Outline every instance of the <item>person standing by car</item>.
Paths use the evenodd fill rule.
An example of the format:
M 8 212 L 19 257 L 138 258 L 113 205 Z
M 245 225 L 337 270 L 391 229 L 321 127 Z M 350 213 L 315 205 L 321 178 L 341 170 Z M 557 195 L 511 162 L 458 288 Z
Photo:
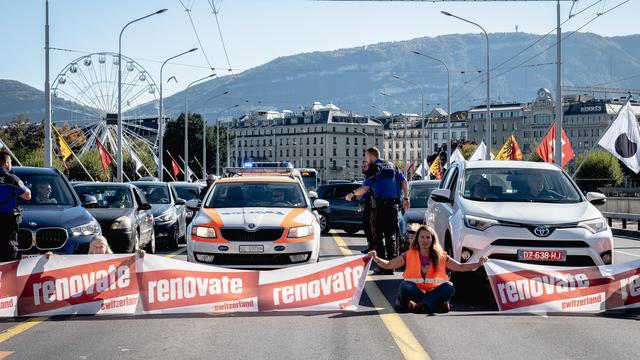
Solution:
M 10 173 L 12 165 L 11 156 L 5 152 L 0 152 L 0 262 L 12 261 L 17 259 L 18 247 L 17 238 L 19 225 L 22 218 L 21 210 L 17 206 L 17 196 L 28 201 L 31 199 L 31 192 L 15 174 Z
M 375 248 L 374 247 L 372 229 L 372 222 L 371 191 L 366 192 L 360 200 L 363 211 L 363 227 L 364 231 L 367 241 L 367 249 L 363 250 L 362 253 L 366 254 Z M 365 174 L 365 179 L 375 175 L 375 171 L 373 166 L 369 166 L 369 164 L 366 159 L 363 159 L 361 167 L 362 174 Z
M 207 176 L 206 181 L 206 186 L 201 189 L 199 197 L 201 201 L 202 200 L 203 200 L 210 187 L 214 184 L 216 179 L 215 175 L 211 174 Z
M 376 147 L 366 149 L 365 158 L 369 166 L 373 168 L 374 175 L 368 178 L 363 182 L 362 186 L 346 196 L 345 200 L 350 201 L 361 196 L 371 190 L 372 200 L 372 234 L 374 238 L 373 242 L 377 252 L 385 259 L 390 260 L 396 257 L 396 237 L 399 232 L 398 223 L 398 207 L 400 203 L 405 210 L 409 208 L 408 183 L 402 173 L 391 163 L 380 159 L 380 152 Z M 385 274 L 389 275 L 393 274 L 393 270 L 376 268 L 373 274 L 380 275 Z M 400 188 L 404 196 L 400 202 Z
M 395 307 L 402 312 L 408 311 L 429 314 L 449 312 L 449 301 L 455 290 L 454 285 L 449 281 L 447 270 L 462 272 L 474 271 L 485 263 L 489 258 L 481 257 L 477 263 L 462 264 L 451 258 L 440 246 L 434 235 L 426 226 L 422 225 L 415 234 L 408 251 L 389 261 L 378 258 L 376 251 L 372 251 L 368 254 L 381 269 L 396 269 L 405 266 L 404 279 L 400 285 Z

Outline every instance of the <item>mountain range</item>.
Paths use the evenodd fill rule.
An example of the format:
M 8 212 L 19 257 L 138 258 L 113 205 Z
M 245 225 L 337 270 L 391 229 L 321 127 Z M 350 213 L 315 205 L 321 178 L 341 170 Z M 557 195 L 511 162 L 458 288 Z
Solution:
M 333 103 L 341 108 L 364 114 L 374 114 L 378 111 L 370 105 L 393 112 L 420 112 L 423 104 L 426 112 L 437 106 L 446 108 L 447 92 L 447 77 L 444 67 L 436 61 L 413 54 L 412 49 L 443 60 L 450 68 L 452 111 L 462 110 L 483 103 L 485 95 L 486 48 L 484 38 L 478 34 L 455 34 L 433 37 L 424 37 L 403 41 L 387 42 L 353 48 L 299 54 L 281 57 L 241 73 L 222 76 L 194 86 L 189 90 L 189 111 L 203 113 L 209 120 L 221 115 L 233 115 L 253 109 L 283 109 L 296 110 L 313 102 Z M 533 100 L 538 88 L 555 89 L 555 37 L 523 33 L 492 33 L 490 37 L 490 51 L 492 102 L 524 102 Z M 605 37 L 590 33 L 566 33 L 563 42 L 563 84 L 571 86 L 600 86 L 632 88 L 640 88 L 640 35 Z M 42 92 L 14 81 L 0 80 L 0 121 L 5 121 L 20 112 L 38 120 L 43 115 Z M 167 115 L 176 116 L 184 109 L 184 94 L 180 92 L 163 99 Z M 151 114 L 154 104 L 146 104 L 140 111 Z M 394 74 L 409 81 L 397 80 Z M 391 96 L 380 96 L 381 91 Z M 11 86 L 15 90 L 6 92 Z

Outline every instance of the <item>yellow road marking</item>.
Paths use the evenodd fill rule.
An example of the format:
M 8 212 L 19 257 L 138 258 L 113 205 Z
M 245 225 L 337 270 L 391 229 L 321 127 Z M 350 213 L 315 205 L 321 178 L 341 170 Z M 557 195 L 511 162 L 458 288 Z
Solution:
M 181 254 L 182 252 L 186 250 L 186 248 L 180 248 L 177 250 L 175 250 L 167 254 L 163 255 L 164 257 L 168 258 L 172 258 L 176 256 Z
M 48 319 L 47 317 L 35 317 L 22 322 L 0 333 L 0 343 L 8 340 L 17 335 L 26 331 L 35 326 Z
M 431 359 L 428 354 L 411 331 L 398 314 L 391 310 L 391 306 L 379 288 L 372 279 L 368 275 L 365 287 L 365 291 L 379 314 L 384 324 L 396 343 L 406 360 L 421 359 Z M 343 255 L 348 256 L 353 254 L 344 241 L 338 234 L 332 232 L 331 235 Z

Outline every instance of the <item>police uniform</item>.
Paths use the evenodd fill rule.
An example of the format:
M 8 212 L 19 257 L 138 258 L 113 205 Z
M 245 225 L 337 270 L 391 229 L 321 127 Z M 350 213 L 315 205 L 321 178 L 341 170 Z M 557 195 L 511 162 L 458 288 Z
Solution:
M 372 199 L 371 229 L 372 229 L 373 244 L 379 257 L 390 260 L 396 256 L 396 236 L 399 232 L 398 223 L 398 206 L 401 205 L 400 198 L 400 184 L 405 181 L 404 177 L 392 163 L 379 159 L 369 167 L 373 167 L 375 174 L 364 181 L 362 185 L 370 188 Z
M 0 168 L 0 262 L 15 260 L 17 259 L 18 245 L 17 239 L 19 223 L 21 217 L 18 212 L 17 205 L 17 197 L 28 191 L 21 180 L 15 175 L 8 172 L 4 168 Z

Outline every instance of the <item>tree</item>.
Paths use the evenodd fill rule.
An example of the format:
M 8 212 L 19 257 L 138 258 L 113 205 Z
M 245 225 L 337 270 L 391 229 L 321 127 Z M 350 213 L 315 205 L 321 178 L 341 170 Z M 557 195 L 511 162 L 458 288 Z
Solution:
M 586 154 L 580 154 L 576 160 L 577 166 L 582 165 L 577 174 L 575 180 L 583 191 L 596 191 L 601 187 L 613 187 L 621 184 L 623 180 L 624 174 L 621 166 L 616 158 L 608 152 L 604 150 L 598 149 Z
M 33 124 L 27 116 L 19 115 L 8 122 L 5 127 L 0 129 L 0 139 L 2 139 L 8 147 L 21 162 L 28 155 L 33 156 L 32 151 L 38 149 L 43 149 L 44 133 L 43 124 Z
M 477 148 L 477 144 L 468 143 L 467 144 L 463 144 L 459 146 L 460 151 L 464 157 L 465 159 L 469 159 L 473 153 L 474 153 Z
M 525 156 L 525 161 L 540 162 L 544 161 L 542 159 L 536 151 L 534 150 Z
M 203 122 L 201 114 L 197 114 L 189 113 L 189 167 L 198 175 L 201 169 L 197 162 L 202 163 L 202 144 Z M 171 153 L 182 169 L 185 165 L 179 160 L 179 156 L 183 156 L 184 150 L 184 112 L 175 120 L 171 120 L 167 121 L 164 137 L 164 148 Z M 216 161 L 216 126 L 207 126 L 207 142 L 206 146 L 207 166 L 206 173 L 215 173 Z M 220 125 L 219 132 L 220 139 L 219 143 L 220 163 L 221 167 L 226 166 L 226 128 Z M 171 160 L 165 151 L 164 162 L 164 166 L 171 171 Z M 182 179 L 184 175 L 178 175 Z

